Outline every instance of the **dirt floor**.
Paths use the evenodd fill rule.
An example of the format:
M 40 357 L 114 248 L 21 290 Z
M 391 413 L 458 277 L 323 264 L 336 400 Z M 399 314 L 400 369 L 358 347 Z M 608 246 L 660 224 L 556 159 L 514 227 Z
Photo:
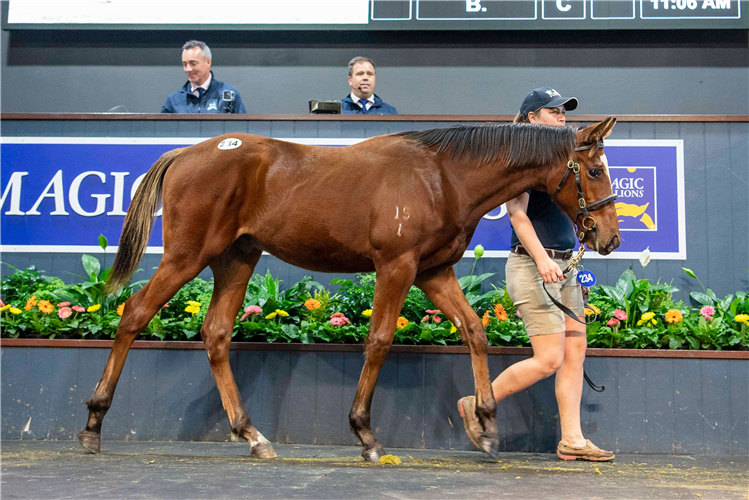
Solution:
M 504 453 L 497 462 L 478 452 L 395 449 L 387 450 L 402 461 L 399 465 L 367 464 L 360 458 L 358 448 L 336 446 L 274 445 L 280 458 L 271 460 L 251 459 L 247 443 L 159 442 L 103 442 L 101 455 L 88 454 L 74 442 L 2 440 L 0 494 L 2 498 L 65 499 L 96 498 L 326 498 L 420 498 L 607 499 L 749 499 L 749 457 L 713 457 L 676 455 L 620 455 L 614 463 L 564 462 L 549 454 Z

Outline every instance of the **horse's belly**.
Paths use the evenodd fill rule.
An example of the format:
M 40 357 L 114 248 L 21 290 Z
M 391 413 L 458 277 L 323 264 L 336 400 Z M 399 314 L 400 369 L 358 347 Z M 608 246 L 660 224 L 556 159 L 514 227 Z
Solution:
M 291 265 L 312 271 L 333 273 L 338 272 L 348 273 L 363 272 L 371 272 L 375 270 L 372 259 L 344 248 L 336 248 L 328 247 L 324 248 L 308 247 L 297 245 L 289 246 L 269 245 L 262 247 L 265 251 Z

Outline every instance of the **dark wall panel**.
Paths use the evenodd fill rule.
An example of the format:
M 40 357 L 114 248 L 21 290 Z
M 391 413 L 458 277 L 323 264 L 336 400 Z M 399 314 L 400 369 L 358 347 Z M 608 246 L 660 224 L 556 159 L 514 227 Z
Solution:
M 212 46 L 215 78 L 233 84 L 240 92 L 248 112 L 256 114 L 306 114 L 308 99 L 340 99 L 349 92 L 346 63 L 354 56 L 367 55 L 378 63 L 376 92 L 404 114 L 514 114 L 525 94 L 534 87 L 552 85 L 563 93 L 581 97 L 581 112 L 593 114 L 747 114 L 749 109 L 749 86 L 747 34 L 738 30 L 625 32 L 550 30 L 546 32 L 472 32 L 364 33 L 184 32 L 92 31 L 66 32 L 24 31 L 2 32 L 2 110 L 8 112 L 104 112 L 117 105 L 125 105 L 130 112 L 159 112 L 168 94 L 180 88 L 186 80 L 180 64 L 181 43 L 197 36 Z
M 581 414 L 584 434 L 600 446 L 620 452 L 745 455 L 749 441 L 747 414 L 747 360 L 609 358 L 595 357 L 586 362 L 590 375 L 607 389 L 601 394 L 584 387 Z M 260 432 L 273 442 L 315 444 L 357 444 L 357 438 L 349 431 L 348 416 L 363 363 L 362 353 L 288 352 L 256 352 L 243 350 L 231 352 L 231 364 L 249 416 Z M 230 437 L 230 427 L 203 350 L 168 350 L 132 349 L 103 427 L 104 450 L 108 440 L 174 440 L 227 441 Z M 475 393 L 469 355 L 391 353 L 379 376 L 372 407 L 372 427 L 384 447 L 472 450 L 455 403 L 460 397 Z M 38 348 L 2 348 L 2 439 L 72 439 L 85 426 L 87 411 L 83 404 L 90 396 L 108 355 L 108 349 Z M 501 451 L 554 452 L 560 435 L 553 376 L 499 403 L 497 412 Z M 526 356 L 490 355 L 489 369 L 492 376 Z

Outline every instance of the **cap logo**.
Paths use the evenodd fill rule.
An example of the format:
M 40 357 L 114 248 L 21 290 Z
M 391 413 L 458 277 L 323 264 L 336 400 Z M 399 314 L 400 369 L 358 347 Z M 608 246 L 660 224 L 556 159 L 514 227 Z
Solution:
M 550 96 L 548 97 L 561 97 L 561 96 L 556 90 L 552 89 L 548 90 L 544 92 Z

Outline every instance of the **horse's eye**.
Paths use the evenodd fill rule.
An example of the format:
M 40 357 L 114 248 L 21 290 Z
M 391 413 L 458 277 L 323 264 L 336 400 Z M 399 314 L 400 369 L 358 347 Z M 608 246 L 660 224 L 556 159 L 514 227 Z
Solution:
M 600 177 L 601 173 L 599 169 L 589 169 L 588 171 L 589 175 L 593 178 L 597 178 Z

